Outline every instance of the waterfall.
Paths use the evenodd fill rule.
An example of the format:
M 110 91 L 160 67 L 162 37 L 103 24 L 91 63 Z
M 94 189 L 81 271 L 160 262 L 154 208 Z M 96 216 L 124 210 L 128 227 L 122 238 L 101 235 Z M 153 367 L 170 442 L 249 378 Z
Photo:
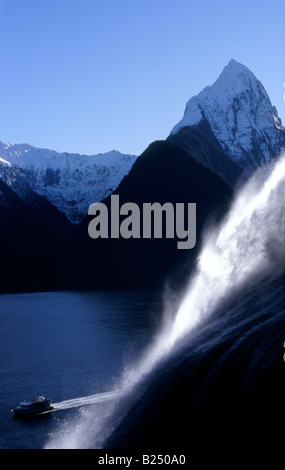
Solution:
M 278 277 L 284 267 L 285 243 L 285 155 L 283 155 L 273 167 L 263 168 L 257 171 L 242 189 L 238 192 L 226 217 L 218 227 L 209 228 L 204 235 L 204 242 L 197 263 L 197 267 L 189 282 L 184 296 L 174 317 L 163 325 L 156 339 L 139 363 L 125 373 L 122 384 L 128 388 L 133 385 L 152 369 L 159 360 L 167 354 L 171 354 L 184 337 L 188 338 L 190 331 L 193 335 L 216 310 L 235 295 L 258 282 L 261 278 L 269 275 L 273 278 Z
M 104 446 L 104 439 L 107 439 L 118 422 L 120 413 L 115 413 L 125 403 L 125 397 L 143 381 L 144 377 L 150 374 L 161 360 L 171 354 L 185 342 L 189 343 L 192 337 L 200 328 L 204 327 L 217 310 L 237 295 L 241 296 L 244 291 L 266 277 L 274 278 L 279 276 L 284 268 L 285 238 L 285 154 L 274 165 L 258 170 L 238 192 L 227 215 L 219 226 L 208 228 L 204 235 L 202 247 L 194 273 L 189 280 L 188 286 L 175 314 L 170 319 L 168 315 L 157 336 L 139 362 L 128 366 L 121 376 L 120 382 L 116 387 L 120 392 L 116 401 L 106 411 L 107 416 L 84 415 L 84 422 L 78 422 L 60 444 L 56 441 L 56 446 L 97 447 Z M 87 443 L 82 436 L 87 434 L 89 439 Z
M 278 276 L 283 266 L 285 235 L 285 216 L 284 212 L 285 196 L 285 155 L 277 163 L 267 178 L 264 168 L 258 171 L 246 185 L 237 196 L 227 217 L 220 227 L 206 233 L 204 246 L 198 259 L 197 270 L 190 283 L 188 291 L 175 317 L 169 340 L 172 344 L 181 336 L 209 316 L 213 310 L 227 298 L 232 297 L 233 293 L 249 287 L 263 276 L 271 273 L 273 277 Z

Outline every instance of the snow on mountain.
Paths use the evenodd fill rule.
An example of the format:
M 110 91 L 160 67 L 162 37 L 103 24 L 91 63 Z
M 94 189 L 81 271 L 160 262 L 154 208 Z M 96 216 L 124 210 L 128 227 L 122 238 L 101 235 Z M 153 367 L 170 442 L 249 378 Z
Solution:
M 60 153 L 51 150 L 35 148 L 28 144 L 13 144 L 0 141 L 0 178 L 14 190 L 18 195 L 23 196 L 29 187 L 45 198 L 67 216 L 72 223 L 79 223 L 87 213 L 89 205 L 102 200 L 115 190 L 123 178 L 130 170 L 137 157 L 133 155 L 125 155 L 115 151 L 91 156 L 66 153 Z
M 225 153 L 244 168 L 251 171 L 280 154 L 285 145 L 285 130 L 275 108 L 271 103 L 268 94 L 261 83 L 248 68 L 232 59 L 212 86 L 208 86 L 187 102 L 184 117 L 172 130 L 170 134 L 176 134 L 182 128 L 186 126 L 196 126 L 203 120 L 207 120 L 215 136 Z

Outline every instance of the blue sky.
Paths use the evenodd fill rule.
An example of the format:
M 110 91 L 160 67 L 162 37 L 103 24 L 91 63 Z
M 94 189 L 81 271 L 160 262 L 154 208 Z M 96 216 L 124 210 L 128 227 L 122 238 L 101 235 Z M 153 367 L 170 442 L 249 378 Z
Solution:
M 241 0 L 237 1 L 221 0 L 85 0 L 0 0 L 0 139 L 11 143 L 28 143 L 32 145 L 62 151 L 94 154 L 115 149 L 125 153 L 140 154 L 153 140 L 166 138 L 174 125 L 182 118 L 187 100 L 215 80 L 232 57 L 249 67 L 262 82 L 285 125 L 284 91 L 285 73 L 285 0 Z

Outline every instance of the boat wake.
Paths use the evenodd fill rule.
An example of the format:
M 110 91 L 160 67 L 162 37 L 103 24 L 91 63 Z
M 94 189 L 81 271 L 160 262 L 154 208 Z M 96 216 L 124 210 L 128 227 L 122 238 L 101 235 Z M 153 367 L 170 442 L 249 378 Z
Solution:
M 55 411 L 60 410 L 65 410 L 75 408 L 79 408 L 84 406 L 91 405 L 108 402 L 113 400 L 119 397 L 119 391 L 112 391 L 110 392 L 106 392 L 78 398 L 67 400 L 53 404 Z

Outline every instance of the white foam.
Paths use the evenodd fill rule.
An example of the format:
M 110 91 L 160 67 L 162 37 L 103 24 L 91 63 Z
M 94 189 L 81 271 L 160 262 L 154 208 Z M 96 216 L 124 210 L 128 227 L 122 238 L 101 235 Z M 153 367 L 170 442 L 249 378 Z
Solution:
M 68 409 L 77 408 L 84 406 L 107 402 L 116 399 L 119 395 L 119 391 L 109 391 L 111 392 L 106 392 L 78 398 L 62 401 L 63 402 L 53 403 L 54 408 L 57 410 L 64 410 Z

